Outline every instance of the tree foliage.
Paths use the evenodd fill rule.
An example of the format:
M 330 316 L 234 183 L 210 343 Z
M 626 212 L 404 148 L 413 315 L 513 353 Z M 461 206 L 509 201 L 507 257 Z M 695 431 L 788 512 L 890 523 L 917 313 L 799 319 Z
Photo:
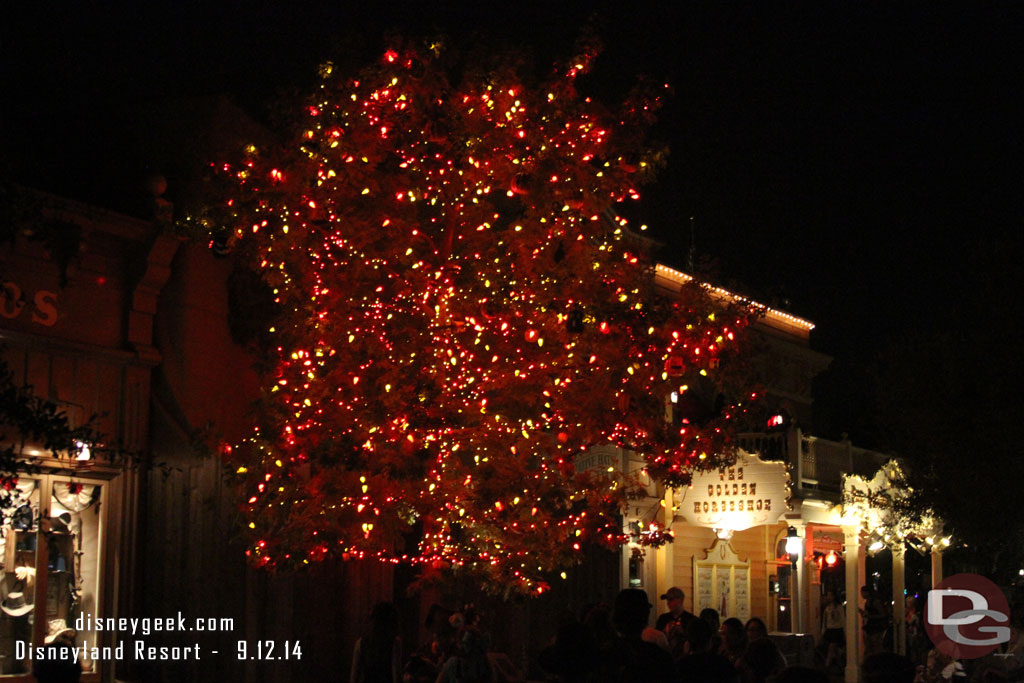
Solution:
M 219 167 L 234 180 L 234 190 L 204 217 L 209 227 L 226 229 L 236 253 L 272 290 L 274 301 L 265 392 L 253 438 L 235 447 L 232 457 L 242 480 L 253 562 L 281 569 L 333 557 L 371 557 L 473 573 L 494 589 L 540 592 L 551 572 L 576 562 L 587 542 L 616 547 L 625 541 L 620 514 L 629 496 L 641 493 L 637 474 L 588 467 L 580 457 L 597 446 L 633 449 L 647 461 L 647 473 L 673 486 L 688 484 L 691 471 L 726 463 L 733 454 L 732 426 L 748 395 L 666 421 L 667 397 L 703 382 L 735 386 L 739 338 L 751 312 L 693 282 L 672 293 L 659 292 L 642 241 L 630 232 L 620 207 L 636 198 L 662 155 L 645 139 L 661 95 L 640 88 L 615 110 L 579 93 L 577 81 L 597 54 L 588 46 L 539 84 L 520 74 L 513 59 L 492 65 L 455 65 L 436 44 L 427 49 L 397 46 L 354 78 L 323 65 L 320 87 L 298 116 L 289 145 L 277 151 L 249 146 L 243 162 Z
M 24 458 L 26 445 L 30 445 L 55 458 L 66 458 L 71 454 L 77 454 L 85 444 L 93 448 L 102 441 L 92 419 L 77 427 L 71 425 L 66 413 L 55 403 L 36 395 L 33 387 L 17 384 L 8 363 L 0 357 L 0 510 L 10 508 L 11 492 L 20 475 L 40 470 L 33 460 Z

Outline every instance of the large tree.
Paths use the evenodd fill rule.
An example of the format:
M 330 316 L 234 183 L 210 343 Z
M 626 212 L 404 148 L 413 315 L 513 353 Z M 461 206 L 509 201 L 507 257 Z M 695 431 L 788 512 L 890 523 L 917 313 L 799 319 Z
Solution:
M 437 48 L 396 47 L 353 79 L 325 64 L 319 89 L 302 110 L 289 145 L 277 151 L 249 146 L 244 163 L 221 167 L 236 180 L 235 191 L 209 217 L 229 229 L 238 255 L 257 271 L 271 291 L 276 315 L 269 327 L 270 357 L 266 393 L 253 439 L 233 449 L 243 481 L 252 560 L 260 566 L 289 567 L 337 556 L 413 562 L 475 574 L 492 588 L 540 592 L 549 573 L 579 560 L 584 543 L 623 544 L 621 513 L 626 500 L 640 489 L 637 475 L 576 466 L 585 450 L 605 443 L 631 449 L 645 457 L 649 474 L 671 485 L 685 485 L 694 469 L 719 465 L 729 459 L 738 400 L 698 407 L 667 421 L 667 396 L 701 382 L 726 383 L 749 312 L 695 283 L 667 297 L 656 292 L 652 265 L 619 211 L 649 176 L 659 154 L 649 148 L 645 137 L 658 103 L 657 92 L 639 90 L 614 112 L 577 92 L 577 82 L 596 54 L 586 48 L 539 84 L 520 74 L 512 59 L 488 67 L 451 61 Z

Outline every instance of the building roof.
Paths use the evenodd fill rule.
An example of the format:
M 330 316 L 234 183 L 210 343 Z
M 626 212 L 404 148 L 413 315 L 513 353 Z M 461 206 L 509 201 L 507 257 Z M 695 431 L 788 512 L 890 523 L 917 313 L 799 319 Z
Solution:
M 780 332 L 807 340 L 810 332 L 815 326 L 812 322 L 786 312 L 765 305 L 711 284 L 707 283 L 702 283 L 714 296 L 730 301 L 747 303 L 763 312 L 763 316 L 759 322 L 760 326 L 771 328 Z M 657 264 L 655 268 L 655 278 L 658 285 L 667 289 L 674 290 L 694 280 L 692 276 L 663 264 Z

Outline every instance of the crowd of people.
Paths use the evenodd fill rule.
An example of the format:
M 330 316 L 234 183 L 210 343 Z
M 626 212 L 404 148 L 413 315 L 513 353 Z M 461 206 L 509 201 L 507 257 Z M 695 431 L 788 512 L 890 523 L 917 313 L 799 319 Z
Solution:
M 722 620 L 714 609 L 703 609 L 698 616 L 684 609 L 685 593 L 675 586 L 660 597 L 668 606 L 650 627 L 652 605 L 645 590 L 627 589 L 620 592 L 611 606 L 603 603 L 589 606 L 581 615 L 566 615 L 552 640 L 537 656 L 530 672 L 521 671 L 506 657 L 492 653 L 490 639 L 472 605 L 454 613 L 435 606 L 425 624 L 432 635 L 431 641 L 405 658 L 395 608 L 387 603 L 376 606 L 365 634 L 355 645 L 350 683 L 516 683 L 530 678 L 563 683 L 768 683 L 826 683 L 842 679 L 845 665 L 845 611 L 842 603 L 832 592 L 824 595 L 815 666 L 799 666 L 789 662 L 770 637 L 765 621 L 755 616 L 744 622 L 734 617 Z M 906 619 L 906 654 L 894 654 L 885 636 L 892 624 L 888 606 L 865 587 L 860 615 L 865 645 L 860 678 L 866 683 L 1011 683 L 1024 680 L 1024 635 L 1013 628 L 1013 639 L 990 658 L 966 663 L 949 658 L 931 646 L 923 630 L 914 600 L 909 598 Z
M 625 683 L 656 680 L 667 680 L 681 682 L 761 683 L 784 672 L 787 667 L 785 658 L 769 638 L 766 624 L 756 616 L 744 623 L 733 617 L 719 623 L 719 614 L 713 609 L 704 609 L 700 615 L 694 615 L 683 608 L 685 596 L 681 589 L 673 587 L 660 597 L 667 602 L 667 611 L 658 617 L 653 627 L 648 626 L 652 606 L 645 591 L 638 589 L 627 589 L 619 593 L 611 609 L 600 605 L 591 608 L 582 621 L 569 621 L 560 629 L 553 643 L 540 654 L 539 663 L 543 671 L 566 683 Z M 612 629 L 605 627 L 609 618 Z

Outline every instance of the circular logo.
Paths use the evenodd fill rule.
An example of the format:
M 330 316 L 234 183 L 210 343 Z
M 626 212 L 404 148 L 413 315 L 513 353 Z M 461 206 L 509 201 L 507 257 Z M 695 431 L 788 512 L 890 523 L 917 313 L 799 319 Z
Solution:
M 1010 614 L 1007 599 L 999 587 L 987 578 L 973 574 L 958 574 L 946 578 L 928 593 L 923 615 L 926 632 L 934 645 L 943 653 L 955 659 L 969 659 L 981 657 L 993 651 L 1001 644 L 1010 640 L 1009 618 Z

